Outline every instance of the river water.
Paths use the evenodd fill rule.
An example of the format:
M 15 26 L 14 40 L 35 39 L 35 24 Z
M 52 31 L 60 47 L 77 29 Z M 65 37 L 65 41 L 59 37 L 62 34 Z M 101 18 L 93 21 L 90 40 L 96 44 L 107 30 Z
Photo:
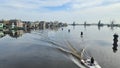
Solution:
M 120 38 L 118 38 L 118 45 L 117 50 L 114 50 L 113 47 L 113 34 L 117 32 L 120 37 L 120 28 L 118 27 L 111 28 L 106 26 L 102 27 L 92 26 L 69 26 L 67 27 L 51 29 L 37 30 L 25 31 L 19 30 L 21 31 L 11 31 L 10 33 L 0 32 L 1 37 L 0 40 L 0 68 L 80 68 L 75 64 L 74 64 L 68 56 L 68 54 L 64 52 L 62 52 L 58 49 L 55 47 L 60 47 L 65 49 L 66 50 L 71 51 L 68 47 L 68 42 L 78 51 L 80 51 L 83 47 L 86 50 L 89 56 L 93 56 L 98 63 L 102 68 L 120 68 L 120 42 Z M 80 35 L 81 31 L 83 32 L 83 36 Z

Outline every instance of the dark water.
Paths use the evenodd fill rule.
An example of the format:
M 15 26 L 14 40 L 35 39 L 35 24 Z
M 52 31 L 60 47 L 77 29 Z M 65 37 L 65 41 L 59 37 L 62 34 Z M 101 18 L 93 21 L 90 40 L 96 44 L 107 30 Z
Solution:
M 118 46 L 116 51 L 113 50 L 113 35 L 114 33 L 118 33 L 119 36 L 120 34 L 120 28 L 118 27 L 112 28 L 105 26 L 101 28 L 99 28 L 96 26 L 89 26 L 85 28 L 84 26 L 80 26 L 72 27 L 74 26 L 70 26 L 66 27 L 57 29 L 53 29 L 37 30 L 32 30 L 31 32 L 21 31 L 12 31 L 12 33 L 4 34 L 1 30 L 0 35 L 2 35 L 0 39 L 0 68 L 79 68 L 79 67 L 75 65 L 67 55 L 67 54 L 55 48 L 56 46 L 61 47 L 67 50 L 70 50 L 67 45 L 68 45 L 67 42 L 68 40 L 73 46 L 75 48 L 79 51 L 81 50 L 79 49 L 85 48 L 89 55 L 94 57 L 97 62 L 99 63 L 102 68 L 120 68 L 120 44 L 119 40 L 120 40 L 118 37 Z M 83 36 L 80 35 L 81 31 L 83 31 Z M 53 42 L 57 43 L 55 44 L 51 43 Z

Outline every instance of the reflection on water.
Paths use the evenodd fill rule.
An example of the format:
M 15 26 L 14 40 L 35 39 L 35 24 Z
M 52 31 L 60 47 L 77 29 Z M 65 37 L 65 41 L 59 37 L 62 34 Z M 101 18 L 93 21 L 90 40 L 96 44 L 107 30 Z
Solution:
M 22 30 L 11 30 L 9 31 L 0 31 L 0 34 L 1 38 L 7 35 L 11 36 L 9 37 L 17 38 L 21 36 L 26 32 Z
M 42 29 L 44 28 L 40 29 L 31 29 L 19 30 L 12 30 L 0 31 L 0 38 L 5 37 L 3 36 L 9 35 L 10 37 L 17 38 L 21 36 L 26 33 L 31 33 L 31 31 L 44 30 L 46 29 L 47 31 L 47 29 L 53 31 L 51 30 L 57 31 L 59 31 L 57 30 L 61 27 L 52 27 L 50 28 L 46 28 Z M 63 28 L 62 29 L 63 31 Z
M 101 67 L 102 65 L 102 68 L 118 68 L 120 67 L 119 62 L 120 64 L 120 51 L 118 44 L 119 46 L 120 42 L 119 41 L 117 42 L 118 43 L 112 41 L 116 41 L 111 39 L 113 39 L 112 35 L 117 32 L 119 36 L 120 31 L 120 28 L 113 28 L 115 29 L 111 31 L 111 29 L 106 26 L 102 27 L 94 26 L 85 26 L 85 29 L 84 26 L 74 26 L 74 30 L 72 25 L 67 27 L 62 27 L 61 29 L 57 28 L 53 29 L 47 29 L 41 30 L 43 29 L 26 30 L 22 30 L 14 31 L 15 30 L 7 31 L 0 31 L 0 68 L 80 68 L 74 64 L 67 55 L 68 54 L 64 53 L 57 49 L 56 48 L 55 46 L 64 48 L 65 49 L 69 51 L 70 50 L 67 45 L 66 40 L 68 40 L 73 46 L 76 50 L 80 52 L 81 49 L 85 47 L 86 47 L 86 50 L 91 57 L 92 55 Z M 81 32 L 82 30 L 83 34 L 81 36 Z M 113 43 L 113 50 L 111 44 Z M 48 41 L 52 41 L 52 42 L 48 42 Z M 117 53 L 113 53 L 113 51 L 115 52 Z M 70 30 L 70 32 L 67 31 Z M 119 37 L 117 39 L 119 40 Z M 53 43 L 54 40 L 55 43 Z M 18 39 L 13 39 L 16 38 Z M 117 44 L 117 47 L 116 45 Z

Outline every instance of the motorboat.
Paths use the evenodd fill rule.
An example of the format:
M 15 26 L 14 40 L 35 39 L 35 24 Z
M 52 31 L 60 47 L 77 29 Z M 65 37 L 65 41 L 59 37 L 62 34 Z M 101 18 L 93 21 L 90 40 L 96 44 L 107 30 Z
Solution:
M 73 46 L 72 47 L 70 43 L 69 46 L 69 47 L 71 50 L 72 51 L 70 57 L 74 63 L 80 67 L 81 68 L 102 68 L 97 62 L 95 59 L 93 64 L 92 62 L 91 64 L 91 57 L 89 55 L 89 59 L 87 55 L 87 58 L 83 58 L 85 57 L 84 52 L 85 54 L 85 49 L 82 49 L 81 52 L 78 52 Z M 83 66 L 82 67 L 82 65 L 83 65 Z
M 85 67 L 90 68 L 101 68 L 101 66 L 96 62 L 98 61 L 94 61 L 94 63 L 91 63 L 91 59 L 85 59 L 83 60 L 82 58 L 81 62 Z

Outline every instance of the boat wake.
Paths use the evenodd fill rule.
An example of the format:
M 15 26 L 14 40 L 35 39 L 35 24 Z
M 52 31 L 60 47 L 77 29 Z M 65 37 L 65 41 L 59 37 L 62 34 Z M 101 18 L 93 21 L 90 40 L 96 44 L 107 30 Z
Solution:
M 59 44 L 55 41 L 48 38 L 43 38 L 45 39 L 40 41 L 46 42 L 51 44 L 53 45 L 48 45 L 55 48 L 59 50 L 60 50 L 60 51 L 65 53 L 65 55 L 67 55 L 71 60 L 72 61 L 80 68 L 102 68 L 97 64 L 96 60 L 95 63 L 92 67 L 90 64 L 90 61 L 89 62 L 88 59 L 90 60 L 90 57 L 91 58 L 85 50 L 85 48 L 82 49 L 81 52 L 78 52 L 77 49 L 74 48 L 72 44 L 71 46 L 71 44 L 68 40 L 67 43 L 67 48 L 65 48 L 61 46 L 63 44 Z M 84 61 L 84 59 L 85 59 L 85 60 Z M 87 63 L 86 64 L 86 62 L 87 62 Z
M 81 64 L 79 60 L 74 57 L 73 55 L 69 55 L 69 57 L 78 67 L 83 68 L 87 68 Z
M 81 59 L 80 53 L 78 53 L 76 49 L 74 47 L 73 48 L 69 42 L 68 44 L 68 48 L 70 48 L 70 50 L 66 49 L 65 48 L 60 46 L 58 43 L 54 42 L 52 41 L 54 40 L 48 40 L 50 41 L 46 40 L 42 40 L 45 41 L 52 44 L 53 45 L 49 45 L 59 50 L 60 51 L 65 53 L 65 55 L 67 55 L 70 59 L 70 60 L 76 64 L 79 68 L 87 68 L 83 66 L 80 62 L 80 57 Z M 83 48 L 83 50 L 84 50 L 84 49 Z

